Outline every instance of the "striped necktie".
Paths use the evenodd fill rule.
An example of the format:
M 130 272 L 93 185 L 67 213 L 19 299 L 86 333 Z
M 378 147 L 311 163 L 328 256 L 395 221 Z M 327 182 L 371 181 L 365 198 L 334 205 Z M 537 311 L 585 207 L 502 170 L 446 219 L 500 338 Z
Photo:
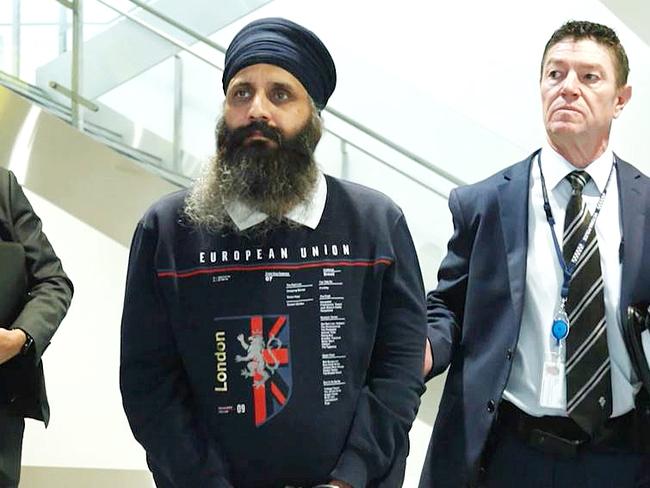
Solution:
M 600 264 L 600 257 L 595 228 L 591 232 L 572 276 L 566 307 L 570 325 L 570 332 L 566 340 L 566 362 L 567 408 L 568 415 L 586 432 L 592 436 L 612 414 L 612 400 L 610 370 L 610 360 L 608 351 L 604 299 L 604 285 Z M 563 251 L 565 262 L 570 261 L 589 224 L 591 214 L 583 203 L 582 190 L 591 178 L 585 171 L 574 171 L 567 176 L 572 188 L 572 193 L 566 210 L 563 243 Z

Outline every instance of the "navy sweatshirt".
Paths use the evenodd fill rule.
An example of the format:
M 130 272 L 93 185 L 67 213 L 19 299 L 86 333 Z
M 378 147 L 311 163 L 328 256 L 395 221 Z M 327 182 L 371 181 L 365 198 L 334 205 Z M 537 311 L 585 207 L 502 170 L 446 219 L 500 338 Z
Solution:
M 265 234 L 209 233 L 191 226 L 181 217 L 186 191 L 174 193 L 155 203 L 138 224 L 131 247 L 122 325 L 121 384 L 124 405 L 133 433 L 147 452 L 151 467 L 178 488 L 309 486 L 338 478 L 354 486 L 400 486 L 408 447 L 408 432 L 415 416 L 423 388 L 421 373 L 426 328 L 424 293 L 416 254 L 402 211 L 384 195 L 362 186 L 327 177 L 327 200 L 320 223 L 315 230 L 302 226 L 281 226 Z

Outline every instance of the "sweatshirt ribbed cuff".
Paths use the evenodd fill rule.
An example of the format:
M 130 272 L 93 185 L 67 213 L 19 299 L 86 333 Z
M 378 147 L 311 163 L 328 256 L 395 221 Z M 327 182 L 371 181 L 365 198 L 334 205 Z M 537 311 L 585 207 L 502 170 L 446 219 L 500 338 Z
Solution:
M 334 480 L 338 480 L 343 481 L 349 484 L 354 488 L 365 488 L 367 484 L 368 476 L 366 465 L 362 457 L 352 450 L 348 449 L 341 456 L 336 467 L 331 473 L 331 478 Z

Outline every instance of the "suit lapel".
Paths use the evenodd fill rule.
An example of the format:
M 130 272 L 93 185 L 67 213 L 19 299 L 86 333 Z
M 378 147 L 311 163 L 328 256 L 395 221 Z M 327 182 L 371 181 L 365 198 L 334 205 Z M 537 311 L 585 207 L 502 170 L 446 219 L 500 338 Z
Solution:
M 498 185 L 499 207 L 506 254 L 512 303 L 518 324 L 523 311 L 523 303 L 525 288 L 527 246 L 529 178 L 531 165 L 536 152 L 526 160 L 512 167 L 504 173 L 504 181 Z
M 622 308 L 628 305 L 640 268 L 645 235 L 647 196 L 646 187 L 642 184 L 641 173 L 630 165 L 616 156 L 617 164 L 617 178 L 619 194 L 620 210 L 622 229 L 622 268 L 620 305 L 622 317 L 625 318 L 625 312 Z

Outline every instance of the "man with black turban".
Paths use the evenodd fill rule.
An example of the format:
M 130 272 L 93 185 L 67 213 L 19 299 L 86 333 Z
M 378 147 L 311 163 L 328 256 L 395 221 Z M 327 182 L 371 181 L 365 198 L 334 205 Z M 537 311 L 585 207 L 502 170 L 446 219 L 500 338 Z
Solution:
M 170 195 L 154 204 L 138 224 L 131 249 L 122 326 L 121 385 L 125 409 L 135 436 L 144 447 L 158 488 L 380 487 L 400 487 L 403 477 L 410 429 L 423 387 L 420 375 L 425 337 L 424 293 L 415 250 L 401 210 L 382 193 L 322 174 L 313 158 L 323 128 L 320 115 L 336 85 L 336 69 L 328 50 L 312 32 L 286 19 L 262 19 L 248 25 L 236 35 L 227 52 L 223 80 L 225 98 L 223 115 L 217 126 L 217 153 L 193 188 Z

